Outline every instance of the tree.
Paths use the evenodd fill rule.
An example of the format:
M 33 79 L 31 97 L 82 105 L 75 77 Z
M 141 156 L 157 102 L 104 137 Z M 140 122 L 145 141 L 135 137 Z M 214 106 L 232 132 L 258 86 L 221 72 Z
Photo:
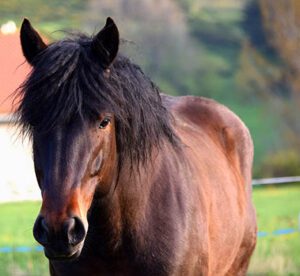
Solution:
M 86 27 L 90 29 L 95 29 L 95 26 L 99 26 L 99 17 L 104 21 L 107 16 L 115 18 L 116 22 L 120 29 L 121 36 L 135 43 L 129 43 L 129 47 L 125 47 L 128 43 L 123 44 L 123 51 L 130 51 L 129 55 L 135 58 L 148 74 L 161 84 L 169 92 L 177 94 L 183 94 L 187 92 L 188 88 L 187 80 L 194 70 L 194 65 L 198 66 L 199 63 L 195 62 L 195 50 L 189 34 L 184 14 L 173 0 L 156 1 L 144 0 L 123 0 L 119 1 L 113 0 L 106 0 L 100 1 L 94 0 L 90 0 L 88 4 L 86 15 Z
M 254 0 L 249 3 L 246 9 L 244 22 L 243 26 L 248 36 L 248 40 L 244 44 L 241 56 L 241 70 L 239 76 L 244 86 L 252 88 L 252 93 L 262 96 L 265 101 L 270 103 L 271 111 L 274 112 L 275 105 L 277 113 L 281 114 L 281 122 L 283 127 L 287 145 L 286 146 L 292 148 L 300 153 L 300 122 L 298 118 L 298 110 L 300 106 L 300 26 L 300 2 L 296 0 Z M 251 20 L 250 15 L 257 15 Z M 254 19 L 255 24 L 250 26 Z
M 295 148 L 300 153 L 300 124 L 298 111 L 300 106 L 300 26 L 300 1 L 296 0 L 260 0 L 260 6 L 263 18 L 264 27 L 267 32 L 270 42 L 277 51 L 283 62 L 283 75 L 290 93 L 289 97 L 281 100 L 281 109 L 286 126 L 287 136 L 289 142 L 293 144 Z

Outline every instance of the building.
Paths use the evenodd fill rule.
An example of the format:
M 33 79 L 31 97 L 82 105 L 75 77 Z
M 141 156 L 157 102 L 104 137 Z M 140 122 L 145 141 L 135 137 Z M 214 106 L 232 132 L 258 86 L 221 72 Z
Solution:
M 21 51 L 19 33 L 15 27 L 13 31 L 5 31 L 2 25 L 0 35 L 0 192 L 0 202 L 27 200 L 36 200 L 40 199 L 40 192 L 34 174 L 30 142 L 26 139 L 22 140 L 19 136 L 17 127 L 12 123 L 12 115 L 18 103 L 13 104 L 13 93 L 25 79 L 30 70 L 30 66 L 26 63 Z

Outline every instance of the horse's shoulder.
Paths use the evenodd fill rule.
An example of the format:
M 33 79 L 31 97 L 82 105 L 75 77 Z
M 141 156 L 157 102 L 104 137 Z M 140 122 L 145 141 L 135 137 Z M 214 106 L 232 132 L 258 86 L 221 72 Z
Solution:
M 219 128 L 230 127 L 239 128 L 243 129 L 245 127 L 241 120 L 231 111 L 223 105 L 211 99 L 206 98 L 202 97 L 192 96 L 184 96 L 180 97 L 162 96 L 163 103 L 176 119 L 182 120 L 196 125 L 199 127 L 206 129 L 211 129 L 219 132 Z
M 192 125 L 194 129 L 199 129 L 202 133 L 204 132 L 217 142 L 225 151 L 228 157 L 234 159 L 238 162 L 244 176 L 248 179 L 251 175 L 245 175 L 251 165 L 253 154 L 253 143 L 248 129 L 239 117 L 228 108 L 221 104 L 213 100 L 202 97 L 190 96 L 175 97 L 163 96 L 163 102 L 165 106 L 172 114 L 177 122 Z

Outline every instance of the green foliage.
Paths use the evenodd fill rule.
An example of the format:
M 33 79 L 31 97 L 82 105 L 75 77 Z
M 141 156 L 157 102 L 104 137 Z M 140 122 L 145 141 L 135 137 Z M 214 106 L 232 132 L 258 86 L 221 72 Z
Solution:
M 222 47 L 233 47 L 238 45 L 243 37 L 243 33 L 239 25 L 242 15 L 241 11 L 237 9 L 217 9 L 207 8 L 202 10 L 190 18 L 191 31 L 195 38 L 201 42 L 210 45 L 222 45 Z
M 248 2 L 244 9 L 244 18 L 241 23 L 241 26 L 244 30 L 248 37 L 252 45 L 258 50 L 262 52 L 267 56 L 272 56 L 277 53 L 270 43 L 268 39 L 267 33 L 264 28 L 263 21 L 263 17 L 260 8 L 258 0 L 253 0 Z
M 263 176 L 259 170 L 262 161 L 269 152 L 272 152 L 281 146 L 280 134 L 280 130 L 277 126 L 278 120 L 278 115 L 276 114 L 269 115 L 268 111 L 262 103 L 248 104 L 250 103 L 239 104 L 229 99 L 229 100 L 225 102 L 236 114 L 240 116 L 242 120 L 246 122 L 246 124 L 250 131 L 254 144 L 255 153 L 254 156 L 254 177 L 259 178 Z M 266 135 L 270 133 L 273 135 Z
M 196 64 L 199 64 L 199 70 L 192 72 L 191 79 L 195 79 L 194 84 L 191 88 L 190 93 L 214 98 L 222 102 L 229 98 L 231 102 L 237 102 L 242 93 L 237 90 L 235 76 L 238 69 L 239 62 L 238 61 L 241 42 L 243 38 L 243 33 L 239 25 L 241 20 L 242 14 L 240 7 L 233 7 L 231 6 L 224 8 L 217 5 L 204 4 L 201 8 L 191 1 L 182 1 L 181 4 L 187 12 L 186 16 L 188 19 L 190 31 L 198 46 L 201 50 L 194 59 Z
M 106 16 L 114 16 L 120 28 L 121 36 L 133 41 L 137 47 L 130 45 L 133 58 L 162 89 L 165 94 L 182 95 L 191 94 L 213 98 L 233 108 L 249 127 L 253 137 L 255 146 L 255 176 L 266 175 L 261 167 L 268 167 L 265 163 L 270 162 L 269 167 L 273 166 L 272 158 L 264 158 L 271 152 L 278 151 L 284 138 L 278 125 L 282 124 L 284 118 L 272 113 L 273 103 L 269 97 L 285 97 L 289 96 L 288 80 L 283 73 L 284 67 L 280 59 L 270 51 L 270 45 L 262 24 L 263 19 L 256 1 L 217 0 L 213 1 L 205 0 L 198 1 L 188 0 L 168 0 L 154 4 L 149 1 L 128 0 L 116 1 L 100 1 L 94 0 L 86 1 L 74 0 L 70 1 L 12 0 L 2 0 L 0 7 L 0 25 L 8 20 L 15 20 L 19 26 L 24 16 L 31 19 L 34 26 L 50 39 L 57 39 L 66 34 L 54 31 L 72 29 L 87 30 L 92 33 L 99 29 Z M 290 117 L 296 118 L 293 113 Z
M 257 174 L 264 177 L 270 177 L 291 176 L 295 176 L 300 175 L 300 157 L 299 153 L 295 150 L 291 149 L 281 150 L 274 153 L 266 156 L 257 170 Z
M 50 1 L 30 0 L 1 0 L 0 11 L 0 25 L 9 20 L 14 20 L 19 27 L 24 17 L 29 18 L 38 29 L 51 37 L 56 38 L 61 37 L 62 33 L 57 32 L 52 34 L 52 32 L 59 30 L 78 29 L 81 19 L 81 13 L 85 6 L 85 1 L 78 0 L 66 1 L 54 0 Z

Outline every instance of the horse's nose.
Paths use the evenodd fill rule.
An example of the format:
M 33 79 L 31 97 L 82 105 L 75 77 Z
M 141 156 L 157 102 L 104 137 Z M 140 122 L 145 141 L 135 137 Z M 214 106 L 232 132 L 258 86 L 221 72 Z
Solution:
M 45 217 L 39 216 L 36 220 L 34 225 L 33 232 L 34 237 L 38 242 L 44 246 L 50 245 L 59 241 L 67 243 L 68 245 L 75 246 L 81 242 L 85 238 L 86 232 L 83 223 L 79 217 L 73 217 L 68 219 L 61 223 L 61 227 L 59 227 L 59 231 L 54 231 L 54 227 L 47 223 Z

